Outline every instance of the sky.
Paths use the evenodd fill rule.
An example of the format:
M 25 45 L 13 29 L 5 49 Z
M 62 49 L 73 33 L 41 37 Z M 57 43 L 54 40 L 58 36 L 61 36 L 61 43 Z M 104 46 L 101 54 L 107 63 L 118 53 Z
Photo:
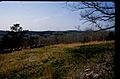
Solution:
M 56 31 L 69 30 L 73 30 L 76 28 L 73 26 L 76 26 L 80 24 L 79 18 L 79 14 L 71 11 L 66 8 L 64 8 L 65 4 L 65 2 L 25 2 L 19 1 L 17 2 L 1 2 L 0 5 L 0 30 L 10 30 L 10 26 L 11 26 L 16 23 L 18 23 L 22 26 L 24 30 L 37 31 L 45 31 L 52 30 L 50 31 L 54 30 Z
M 0 1 L 0 30 L 10 30 L 10 26 L 11 26 L 16 23 L 18 23 L 22 26 L 24 30 L 35 31 L 59 31 L 72 30 L 76 30 L 75 26 L 81 25 L 82 27 L 79 29 L 84 30 L 85 28 L 85 26 L 80 23 L 80 16 L 78 12 L 74 12 L 66 8 L 65 7 L 65 0 L 64 2 L 58 1 L 59 2 L 55 2 L 49 1 L 51 2 L 38 1 L 34 2 L 30 1 L 29 2 L 21 1 L 10 1 L 6 2 L 2 1 L 1 3 Z

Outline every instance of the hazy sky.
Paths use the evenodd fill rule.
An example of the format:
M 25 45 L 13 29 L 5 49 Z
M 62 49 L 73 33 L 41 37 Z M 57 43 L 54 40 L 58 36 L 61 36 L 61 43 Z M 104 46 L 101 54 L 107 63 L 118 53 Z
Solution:
M 23 28 L 23 29 L 28 30 L 40 31 L 57 30 L 57 31 L 64 30 L 75 30 L 75 27 L 73 26 L 81 25 L 79 19 L 80 17 L 79 13 L 77 12 L 73 12 L 66 8 L 62 8 L 65 6 L 65 2 L 51 2 L 53 1 L 49 2 L 40 2 L 42 1 L 36 2 L 25 2 L 21 1 L 15 2 L 11 2 L 7 1 L 9 2 L 0 2 L 0 30 L 9 30 L 11 25 L 13 25 L 15 23 L 20 23 Z M 80 28 L 83 29 L 85 28 L 84 25 L 82 25 L 84 27 Z
M 67 9 L 68 8 L 63 8 L 65 3 L 66 2 L 23 2 L 20 1 L 16 2 L 0 2 L 0 30 L 9 30 L 11 25 L 15 23 L 20 23 L 23 28 L 23 29 L 30 30 L 38 31 L 39 30 L 43 31 L 44 30 L 69 30 L 73 29 L 74 31 L 75 27 L 73 26 L 81 24 L 80 23 L 79 20 L 79 13 L 73 12 Z

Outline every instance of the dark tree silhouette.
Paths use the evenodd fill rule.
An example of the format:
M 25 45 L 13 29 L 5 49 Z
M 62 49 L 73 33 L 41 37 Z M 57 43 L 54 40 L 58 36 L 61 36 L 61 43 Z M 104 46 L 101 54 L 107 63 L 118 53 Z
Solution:
M 14 24 L 14 25 L 10 27 L 11 31 L 7 31 L 9 32 L 4 36 L 2 40 L 3 40 L 2 44 L 3 48 L 3 50 L 16 50 L 21 49 L 24 44 L 23 45 L 25 34 L 26 33 L 28 32 L 26 31 L 22 31 L 22 27 L 20 27 L 20 24 Z
M 81 18 L 80 21 L 83 21 L 83 25 L 85 23 L 90 23 L 88 24 L 96 27 L 100 30 L 97 31 L 101 30 L 105 30 L 110 29 L 115 27 L 115 3 L 113 2 L 103 2 L 93 1 L 89 2 L 85 1 L 87 2 L 76 2 L 78 3 L 74 2 L 68 2 L 66 3 L 67 7 L 73 11 L 79 11 L 80 13 Z
M 10 27 L 11 31 L 15 32 L 19 32 L 22 31 L 22 27 L 20 27 L 20 24 L 12 24 L 14 25 Z

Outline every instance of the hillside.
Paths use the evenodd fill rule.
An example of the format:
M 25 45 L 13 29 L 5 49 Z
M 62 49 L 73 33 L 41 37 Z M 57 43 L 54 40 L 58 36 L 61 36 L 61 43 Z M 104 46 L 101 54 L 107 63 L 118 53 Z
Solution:
M 24 30 L 22 31 L 27 31 L 27 33 L 25 34 L 32 35 L 42 35 L 40 34 L 46 35 L 50 35 L 56 33 L 70 34 L 84 33 L 92 32 L 90 31 L 81 31 L 73 30 L 59 31 L 32 31 Z M 0 30 L 0 36 L 2 36 L 8 33 L 9 32 L 11 31 L 8 31 Z M 110 32 L 108 31 L 107 31 L 105 32 Z M 114 32 L 114 31 L 113 30 L 113 32 Z
M 81 31 L 73 30 L 61 31 L 34 31 L 22 30 L 24 31 L 28 31 L 27 34 L 32 35 L 37 35 L 42 33 L 43 34 L 51 34 L 56 32 L 63 33 L 79 33 L 84 32 L 86 31 Z M 0 30 L 0 35 L 3 35 L 8 33 L 9 31 Z
M 114 51 L 114 41 L 99 41 L 101 42 L 94 41 L 96 42 L 82 43 L 64 44 L 52 45 L 39 48 L 29 49 L 24 49 L 20 51 L 15 51 L 11 53 L 1 54 L 0 55 L 0 79 L 80 79 L 78 78 L 83 79 L 83 78 L 83 76 L 87 73 L 83 70 L 89 69 L 94 72 L 94 73 L 99 75 L 102 79 L 113 79 L 114 75 L 114 70 L 113 72 L 114 64 L 113 60 L 114 61 L 113 57 L 115 52 Z M 86 78 L 84 78 L 84 79 L 88 79 Z

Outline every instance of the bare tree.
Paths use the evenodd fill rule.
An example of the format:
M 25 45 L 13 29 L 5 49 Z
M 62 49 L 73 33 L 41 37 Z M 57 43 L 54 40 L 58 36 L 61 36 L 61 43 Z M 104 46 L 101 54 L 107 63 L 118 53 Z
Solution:
M 94 26 L 98 28 L 100 30 L 105 30 L 110 29 L 115 27 L 115 3 L 113 2 L 104 2 L 92 1 L 90 2 L 68 2 L 66 3 L 67 7 L 68 8 L 72 10 L 73 11 L 79 11 L 80 13 L 80 17 L 81 15 L 80 21 L 84 22 L 83 23 L 83 24 L 86 23 L 90 23 L 88 24 L 93 26 L 92 27 Z
M 80 27 L 82 26 L 79 25 L 74 27 L 79 31 L 80 31 Z
M 87 27 L 86 26 L 85 31 L 94 31 L 94 28 L 92 27 Z

